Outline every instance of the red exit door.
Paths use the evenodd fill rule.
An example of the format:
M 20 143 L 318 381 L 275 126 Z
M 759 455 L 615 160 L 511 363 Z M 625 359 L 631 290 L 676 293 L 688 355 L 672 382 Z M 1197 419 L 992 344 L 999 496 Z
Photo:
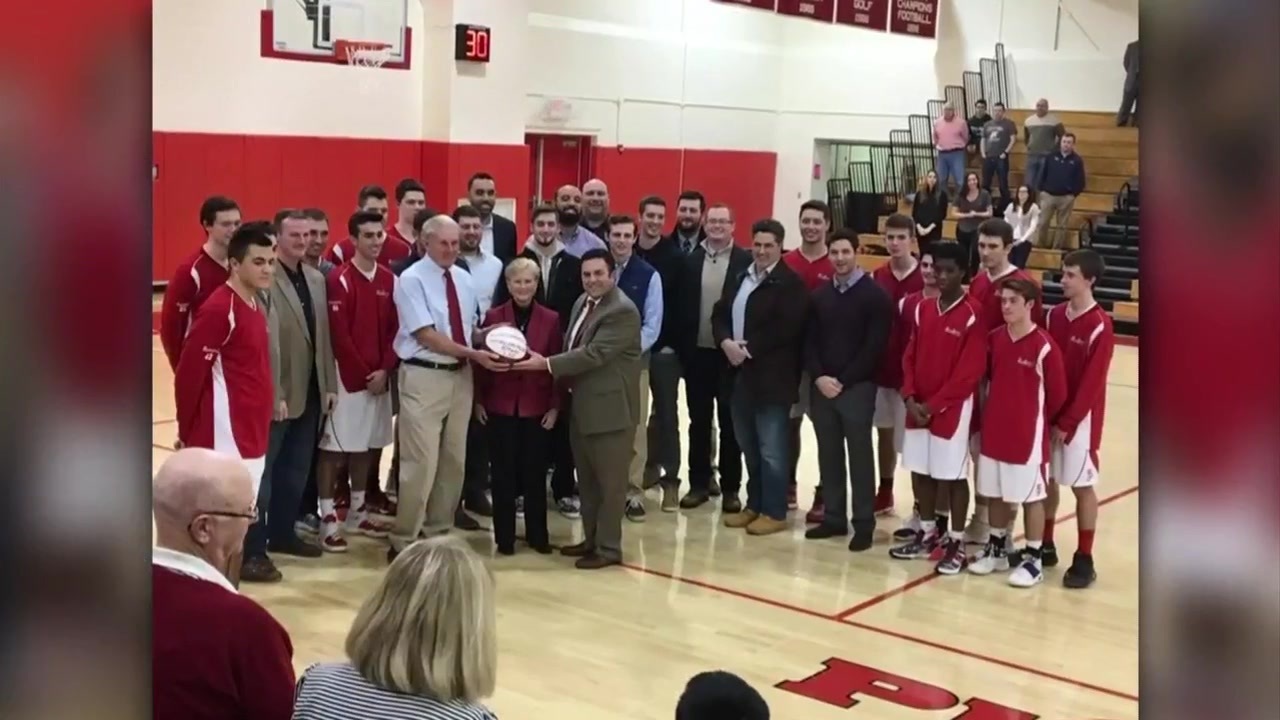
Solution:
M 556 189 L 564 185 L 574 185 L 579 187 L 591 177 L 594 137 L 585 135 L 526 134 L 526 144 L 530 149 L 530 196 L 534 205 L 553 202 Z

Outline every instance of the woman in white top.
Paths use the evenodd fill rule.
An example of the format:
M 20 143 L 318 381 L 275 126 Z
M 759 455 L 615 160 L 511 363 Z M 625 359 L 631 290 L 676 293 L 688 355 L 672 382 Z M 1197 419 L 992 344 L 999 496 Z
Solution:
M 1013 227 L 1014 243 L 1010 250 L 1009 261 L 1018 268 L 1025 268 L 1032 246 L 1031 241 L 1037 233 L 1040 219 L 1040 209 L 1036 203 L 1035 192 L 1025 185 L 1018 187 L 1014 202 L 1009 204 L 1004 213 L 1006 221 Z
M 479 702 L 494 692 L 497 655 L 494 582 L 482 559 L 459 538 L 451 535 L 416 541 L 396 557 L 379 586 L 360 609 L 345 641 L 347 661 L 312 665 L 299 681 L 293 719 L 303 720 L 495 720 L 495 716 Z

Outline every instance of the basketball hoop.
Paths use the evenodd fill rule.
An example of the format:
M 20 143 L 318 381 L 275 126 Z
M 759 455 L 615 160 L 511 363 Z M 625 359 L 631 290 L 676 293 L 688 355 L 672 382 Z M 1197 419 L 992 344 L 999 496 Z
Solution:
M 348 65 L 369 69 L 378 69 L 392 59 L 391 45 L 386 43 L 361 41 L 336 40 L 334 44 L 335 48 L 335 54 L 339 57 L 345 57 Z

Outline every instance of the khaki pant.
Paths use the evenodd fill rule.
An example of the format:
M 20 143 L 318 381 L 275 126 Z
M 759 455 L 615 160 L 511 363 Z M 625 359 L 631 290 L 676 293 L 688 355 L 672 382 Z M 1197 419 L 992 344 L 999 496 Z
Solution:
M 445 533 L 453 527 L 454 515 L 463 490 L 467 433 L 473 406 L 472 372 L 469 367 L 456 371 L 423 368 L 405 364 L 399 371 L 400 408 L 398 433 L 400 444 L 400 485 L 396 519 L 389 538 L 392 547 L 399 551 L 416 540 L 421 532 L 429 536 Z
M 579 428 L 570 426 L 570 439 L 577 471 L 585 545 L 604 558 L 621 560 L 621 529 L 627 491 L 629 469 L 617 461 L 633 448 L 635 429 L 587 435 L 582 434 Z
M 1065 249 L 1067 232 L 1071 214 L 1075 201 L 1075 196 L 1069 195 L 1051 195 L 1043 192 L 1038 200 L 1041 211 L 1039 234 L 1037 245 L 1042 248 L 1059 249 Z M 1050 236 L 1053 232 L 1052 245 Z
M 643 368 L 640 373 L 639 380 L 639 415 L 642 425 L 635 433 L 628 478 L 628 497 L 643 495 L 643 487 L 644 473 L 648 458 L 648 434 L 643 424 L 649 416 L 650 397 L 649 376 L 649 368 Z

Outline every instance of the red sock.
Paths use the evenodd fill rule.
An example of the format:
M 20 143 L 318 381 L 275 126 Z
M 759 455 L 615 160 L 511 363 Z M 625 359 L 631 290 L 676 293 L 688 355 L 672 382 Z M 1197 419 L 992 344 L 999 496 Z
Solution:
M 1054 533 L 1055 521 L 1053 517 L 1049 517 L 1045 520 L 1043 532 L 1043 542 L 1047 544 L 1054 542 Z
M 1078 546 L 1077 551 L 1082 554 L 1087 555 L 1091 555 L 1095 532 L 1095 530 L 1078 529 Z

